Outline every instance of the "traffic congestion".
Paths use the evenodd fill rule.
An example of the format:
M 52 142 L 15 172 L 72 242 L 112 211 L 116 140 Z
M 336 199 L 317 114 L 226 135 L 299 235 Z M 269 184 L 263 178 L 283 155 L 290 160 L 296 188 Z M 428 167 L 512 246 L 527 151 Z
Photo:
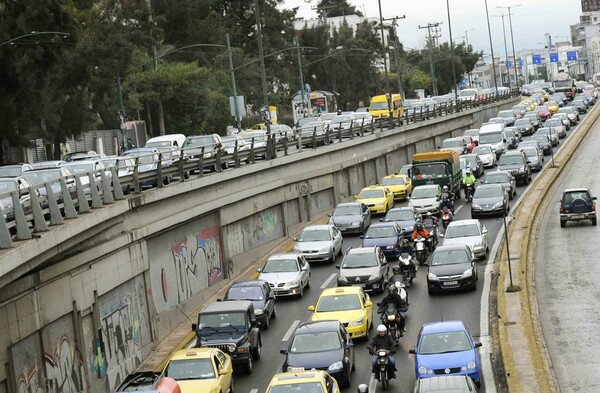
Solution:
M 509 112 L 503 110 L 478 129 L 464 130 L 465 134 L 443 141 L 439 150 L 415 153 L 410 165 L 383 177 L 380 182 L 363 188 L 353 199 L 336 205 L 326 222 L 313 223 L 297 234 L 288 253 L 269 254 L 253 276 L 233 281 L 224 297 L 206 305 L 191 326 L 196 335 L 185 350 L 174 353 L 154 385 L 164 378 L 178 380 L 180 391 L 251 392 L 337 392 L 357 388 L 360 392 L 384 390 L 430 392 L 435 384 L 449 384 L 465 391 L 495 392 L 495 370 L 490 328 L 488 298 L 492 278 L 490 274 L 502 233 L 503 220 L 540 169 L 553 163 L 554 153 L 595 103 L 599 94 L 593 86 L 584 85 L 572 100 L 563 95 L 536 88 Z M 561 215 L 561 226 L 579 217 Z

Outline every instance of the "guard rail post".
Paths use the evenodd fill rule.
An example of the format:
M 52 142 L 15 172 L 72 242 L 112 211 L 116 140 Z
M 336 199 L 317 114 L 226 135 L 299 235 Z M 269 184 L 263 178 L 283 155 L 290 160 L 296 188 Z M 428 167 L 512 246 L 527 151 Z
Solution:
M 407 125 L 409 124 L 409 120 L 408 111 L 404 111 L 405 119 Z
M 313 131 L 312 140 L 312 149 L 316 149 L 317 145 L 316 147 L 316 126 L 315 126 Z
M 95 209 L 96 208 L 101 208 L 102 206 L 102 202 L 99 193 L 98 188 L 96 184 L 96 180 L 95 176 L 96 172 L 88 172 L 89 186 L 90 188 L 92 204 L 91 207 Z
M 14 248 L 14 246 L 11 235 L 6 222 L 6 216 L 3 208 L 0 204 L 0 249 Z
M 381 114 L 379 117 L 379 127 L 381 133 L 383 130 L 383 119 Z
M 256 156 L 255 158 L 254 141 L 254 137 L 251 138 L 250 155 L 250 159 L 252 164 L 256 163 L 255 162 Z
M 48 227 L 41 207 L 37 189 L 33 187 L 29 187 L 30 202 L 32 210 L 33 220 L 33 232 L 43 232 L 48 231 Z M 55 197 L 53 192 L 47 195 L 47 200 L 56 198 Z
M 32 234 L 29 228 L 22 204 L 21 205 L 19 194 L 19 190 L 15 190 L 11 192 L 11 196 L 13 205 L 13 210 L 16 227 L 16 240 L 27 240 L 32 238 Z
M 328 126 L 326 129 L 325 127 L 325 137 L 324 144 L 325 146 L 329 145 L 329 138 L 330 130 Z
M 138 194 L 142 192 L 142 191 L 139 179 L 139 157 L 135 157 L 135 165 L 133 169 L 134 192 L 136 194 Z
M 216 172 L 222 172 L 223 169 L 221 161 L 221 157 L 222 149 L 219 147 L 215 146 L 215 166 Z
M 348 130 L 350 131 L 349 133 L 349 137 L 351 140 L 354 139 L 354 135 L 352 131 L 352 129 Z M 341 126 L 340 125 L 339 129 L 342 130 Z
M 103 169 L 100 173 L 103 193 L 103 203 L 106 204 L 111 204 L 115 202 L 111 188 L 111 182 L 108 181 L 108 176 L 107 176 L 105 171 Z M 111 178 L 112 180 L 112 175 Z
M 338 131 L 338 139 L 341 144 L 342 141 L 342 131 L 340 128 Z M 329 128 L 329 125 L 328 126 Z
M 47 198 L 50 215 L 50 226 L 54 226 L 59 225 L 64 223 L 59 207 L 58 206 L 57 199 L 55 196 L 52 198 Z M 50 183 L 46 182 L 44 185 L 46 191 L 46 195 L 49 195 L 53 194 L 52 188 Z
M 179 153 L 178 166 L 178 171 L 180 182 L 184 182 L 185 180 L 185 172 L 183 162 L 184 162 L 182 152 Z
M 363 118 L 361 123 L 359 131 L 359 134 L 362 138 L 364 135 L 364 126 L 365 118 Z
M 122 200 L 125 198 L 123 192 L 119 177 L 118 178 L 118 173 L 117 168 L 113 166 L 113 167 L 110 168 L 112 178 L 112 182 L 114 195 L 114 200 Z
M 235 168 L 241 167 L 240 166 L 240 160 L 238 152 L 238 139 L 235 140 L 233 155 L 234 164 Z
M 287 131 L 286 134 L 283 139 L 282 138 L 283 144 L 284 156 L 287 156 L 288 154 L 288 145 L 289 139 L 288 141 Z
M 199 177 L 203 177 L 204 173 L 204 160 L 205 150 L 205 146 L 202 146 L 201 149 L 201 153 L 199 157 L 198 164 Z
M 66 183 L 66 179 L 63 177 L 60 178 L 61 193 L 63 198 L 64 213 L 66 219 L 72 219 L 76 218 L 78 214 L 73 200 L 71 196 L 71 191 L 68 187 Z M 77 176 L 74 177 L 77 178 Z
M 160 188 L 164 187 L 164 184 L 162 174 L 162 153 L 158 152 L 158 159 L 156 175 L 155 181 L 157 186 L 155 187 Z

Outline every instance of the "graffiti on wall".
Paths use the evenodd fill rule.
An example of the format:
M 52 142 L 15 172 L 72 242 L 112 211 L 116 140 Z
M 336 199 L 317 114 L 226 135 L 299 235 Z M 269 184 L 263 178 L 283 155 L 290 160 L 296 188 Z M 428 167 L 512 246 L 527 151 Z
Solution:
M 17 393 L 45 393 L 43 387 L 43 382 L 44 378 L 42 369 L 41 369 L 36 362 L 30 370 L 24 370 L 18 375 L 17 384 Z
M 283 231 L 282 224 L 279 218 L 279 207 L 271 207 L 273 208 L 266 209 L 247 218 L 243 221 L 242 228 L 244 235 L 245 249 L 246 251 L 262 245 L 283 235 Z
M 95 358 L 98 365 L 106 364 L 106 387 L 110 392 L 119 385 L 127 375 L 134 371 L 142 360 L 142 347 L 150 342 L 150 335 L 149 324 L 146 312 L 147 308 L 146 304 L 143 278 L 139 276 L 104 295 L 99 300 L 101 337 L 98 342 L 102 349 L 99 354 L 103 359 Z
M 56 345 L 54 353 L 46 353 L 44 356 L 44 367 L 47 380 L 46 382 L 47 392 L 60 393 L 75 393 L 88 391 L 87 386 L 87 382 L 85 376 L 83 359 L 74 342 L 73 343 L 65 334 Z

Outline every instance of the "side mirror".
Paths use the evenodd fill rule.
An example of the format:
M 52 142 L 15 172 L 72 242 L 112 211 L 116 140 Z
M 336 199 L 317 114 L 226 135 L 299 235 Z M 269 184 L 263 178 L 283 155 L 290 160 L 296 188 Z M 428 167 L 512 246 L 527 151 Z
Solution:
M 385 258 L 382 262 L 382 266 L 384 266 L 388 264 L 387 258 L 386 260 Z
M 474 347 L 477 348 L 482 347 L 482 343 L 480 342 L 476 342 L 475 344 L 474 342 Z
M 372 307 L 372 303 L 369 299 L 367 302 L 366 300 L 365 307 Z
M 197 331 L 197 325 L 196 323 L 192 323 L 192 331 Z
M 314 305 L 310 305 L 308 308 L 309 311 L 315 311 L 315 307 Z
M 342 267 L 338 264 L 336 265 L 335 266 L 336 269 L 340 269 Z
M 416 350 L 414 349 L 409 349 L 409 354 L 416 354 Z
M 283 354 L 287 354 L 288 352 L 287 348 L 282 348 L 281 350 L 280 348 L 280 353 Z
M 446 236 L 444 234 L 440 234 L 438 235 L 440 238 L 444 238 Z
M 326 215 L 329 217 L 332 217 L 332 214 L 331 213 Z
M 293 241 L 297 242 L 298 240 L 299 239 L 295 237 L 294 236 Z
M 226 375 L 230 372 L 225 368 L 221 368 L 223 369 L 219 369 L 219 375 Z
M 273 295 L 269 295 L 267 298 L 267 300 L 275 300 L 275 296 Z
M 262 268 L 258 268 L 257 271 L 258 273 L 262 272 Z
M 358 200 L 358 195 L 354 195 L 354 200 Z
M 384 222 L 386 221 L 382 218 L 380 218 L 379 220 L 380 222 Z
M 360 239 L 364 239 L 364 235 L 360 235 L 359 237 Z
M 484 234 L 488 233 L 487 227 L 486 229 L 485 227 L 482 231 L 483 235 Z

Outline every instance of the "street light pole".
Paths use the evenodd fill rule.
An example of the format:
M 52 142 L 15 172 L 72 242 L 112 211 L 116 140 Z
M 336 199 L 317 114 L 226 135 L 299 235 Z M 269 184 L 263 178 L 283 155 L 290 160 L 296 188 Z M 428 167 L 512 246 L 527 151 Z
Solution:
M 504 14 L 500 14 L 502 15 L 493 15 L 493 16 L 502 18 L 503 36 L 504 40 L 505 56 L 505 69 L 507 70 L 507 74 L 508 78 L 509 88 L 511 88 L 511 84 L 510 71 L 509 71 L 507 66 L 508 62 L 508 53 L 505 28 L 504 18 Z M 516 80 L 516 76 L 515 74 L 515 78 Z
M 396 24 L 399 19 L 405 19 L 405 15 L 401 16 L 397 16 L 388 19 L 384 19 L 384 21 L 390 20 L 392 23 L 392 27 L 394 30 L 394 39 L 393 43 L 394 55 L 396 70 L 396 76 L 398 92 L 403 100 L 404 96 L 401 81 L 401 76 L 400 63 L 398 49 L 398 37 L 396 29 Z
M 515 76 L 515 82 L 517 89 L 519 88 L 519 84 L 517 70 L 517 62 L 514 43 L 514 40 L 512 24 L 512 17 L 511 8 L 515 8 L 520 6 L 522 4 L 516 4 L 518 5 L 506 6 L 499 6 L 496 8 L 504 8 L 508 9 L 509 22 L 511 34 L 512 49 L 513 55 L 513 64 Z
M 389 81 L 388 75 L 387 56 L 387 47 L 386 43 L 384 30 L 382 9 L 381 4 L 381 0 L 378 0 L 380 21 L 380 26 L 381 34 L 383 49 L 384 71 L 385 80 L 386 84 L 386 94 L 388 109 L 388 115 L 390 119 L 392 115 L 391 104 L 391 99 Z
M 226 44 L 229 63 L 229 68 L 231 81 L 232 85 L 233 95 L 233 101 L 235 113 L 235 118 L 236 126 L 239 132 L 241 132 L 241 118 L 237 100 L 237 89 L 236 85 L 234 69 L 233 64 L 232 53 L 230 43 L 229 33 L 226 33 Z
M 8 44 L 12 44 L 12 43 L 21 39 L 33 36 L 44 35 L 61 35 L 63 39 L 64 38 L 69 37 L 71 33 L 56 31 L 43 31 L 39 32 L 33 31 L 30 33 L 19 36 L 13 38 L 0 43 L 0 47 Z
M 449 30 L 450 48 L 450 52 L 452 67 L 452 78 L 454 86 L 455 98 L 455 99 L 458 103 L 458 96 L 456 78 L 456 68 L 454 60 L 454 45 L 452 35 L 451 22 L 450 15 L 449 0 L 446 0 L 447 5 L 448 21 Z
M 306 113 L 305 111 L 307 103 L 305 95 L 304 81 L 303 77 L 300 50 L 298 39 L 296 36 L 294 40 L 297 52 L 298 69 L 299 73 L 300 90 L 301 94 L 302 104 L 302 109 L 303 115 L 304 117 Z
M 265 121 L 267 131 L 267 135 L 270 135 L 270 116 L 268 98 L 267 86 L 266 79 L 266 75 L 262 37 L 262 33 L 261 20 L 259 6 L 259 0 L 255 0 L 255 9 L 257 32 L 258 46 L 260 63 L 261 73 L 261 79 L 263 99 L 263 103 L 267 112 L 269 115 L 269 121 Z
M 497 79 L 495 63 L 494 57 L 494 53 L 492 39 L 490 22 L 489 18 L 489 14 L 487 0 L 485 0 L 485 4 L 486 14 L 488 29 L 488 33 L 490 44 L 491 53 L 492 61 L 492 68 L 494 79 L 494 86 L 497 92 Z
M 475 30 L 475 28 L 472 28 L 465 31 L 465 36 L 467 48 L 469 47 L 468 32 L 471 31 Z

